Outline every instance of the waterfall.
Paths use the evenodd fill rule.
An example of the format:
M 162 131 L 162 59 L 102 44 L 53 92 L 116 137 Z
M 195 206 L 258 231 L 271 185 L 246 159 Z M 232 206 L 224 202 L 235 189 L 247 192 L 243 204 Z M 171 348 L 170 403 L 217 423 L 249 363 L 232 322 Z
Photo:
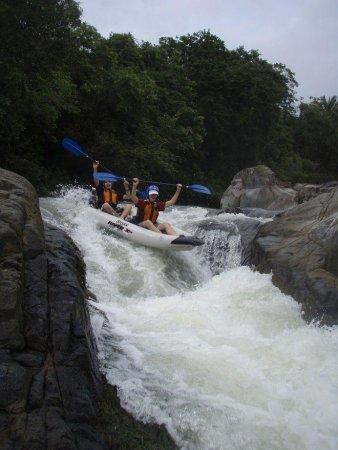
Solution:
M 203 260 L 208 266 L 213 275 L 217 275 L 225 270 L 237 267 L 240 265 L 241 257 L 241 238 L 237 226 L 230 221 L 226 221 L 215 218 L 210 218 L 202 221 L 198 224 L 197 235 L 204 240 L 205 244 L 197 250 Z

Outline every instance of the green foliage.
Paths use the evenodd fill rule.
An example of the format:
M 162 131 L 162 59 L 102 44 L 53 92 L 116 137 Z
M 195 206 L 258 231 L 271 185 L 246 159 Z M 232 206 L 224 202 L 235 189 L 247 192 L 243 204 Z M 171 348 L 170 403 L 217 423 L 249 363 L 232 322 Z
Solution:
M 328 99 L 324 97 L 318 98 L 313 98 L 311 103 L 307 104 L 301 103 L 299 119 L 297 123 L 296 134 L 296 147 L 302 157 L 310 159 L 317 164 L 319 170 L 326 178 L 331 177 L 333 178 L 338 176 L 338 106 L 337 99 L 335 96 Z
M 197 182 L 209 184 L 217 193 L 221 193 L 238 170 L 260 163 L 270 165 L 283 178 L 289 181 L 322 180 L 338 176 L 338 127 L 337 98 L 315 98 L 308 104 L 301 103 L 299 115 L 295 110 L 294 88 L 297 84 L 291 71 L 282 64 L 271 64 L 261 58 L 257 50 L 246 51 L 243 47 L 230 51 L 221 39 L 205 30 L 177 38 L 161 38 L 158 45 L 138 41 L 130 34 L 112 34 L 107 38 L 102 37 L 95 28 L 81 21 L 81 11 L 77 2 L 72 0 L 0 0 L 0 120 L 0 164 L 27 177 L 43 193 L 58 183 L 76 179 L 88 182 L 91 176 L 91 168 L 88 163 L 64 153 L 58 144 L 65 135 L 77 140 L 105 165 L 123 175 L 174 182 Z

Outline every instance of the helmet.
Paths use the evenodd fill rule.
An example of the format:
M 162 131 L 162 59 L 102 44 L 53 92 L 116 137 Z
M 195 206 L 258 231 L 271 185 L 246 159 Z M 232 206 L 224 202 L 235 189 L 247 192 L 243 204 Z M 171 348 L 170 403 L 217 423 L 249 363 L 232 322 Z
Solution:
M 159 195 L 159 187 L 155 185 L 150 185 L 149 187 L 148 185 L 147 192 L 147 196 L 152 195 L 150 194 L 155 194 Z

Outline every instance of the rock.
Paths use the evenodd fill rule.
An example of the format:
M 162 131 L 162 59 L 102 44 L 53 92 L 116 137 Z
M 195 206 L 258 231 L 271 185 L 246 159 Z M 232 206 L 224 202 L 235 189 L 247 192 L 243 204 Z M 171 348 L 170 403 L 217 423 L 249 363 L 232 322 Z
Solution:
M 298 183 L 292 188 L 297 192 L 296 199 L 297 203 L 302 203 L 311 199 L 323 193 L 327 193 L 334 189 L 338 184 L 338 182 L 333 181 L 322 184 L 312 184 Z
M 291 188 L 287 187 L 278 181 L 274 172 L 266 166 L 260 165 L 250 168 L 244 169 L 236 174 L 227 190 L 224 193 L 221 200 L 221 208 L 258 208 L 272 210 L 282 210 L 295 206 L 296 192 Z
M 81 422 L 93 437 L 91 442 L 86 438 L 87 448 L 106 448 L 106 444 L 92 425 L 97 415 L 101 378 L 86 303 L 85 273 L 81 255 L 72 242 L 62 231 L 47 226 L 45 231 L 41 217 L 36 193 L 33 187 L 23 178 L 10 172 L 0 170 L 0 355 L 0 408 L 9 427 L 2 442 L 3 448 L 82 448 L 83 432 L 74 431 Z
M 98 449 L 117 448 L 116 442 L 107 439 L 106 432 L 102 432 L 97 421 L 98 416 L 104 421 L 105 415 L 101 411 L 102 397 L 109 390 L 100 374 L 96 347 L 92 332 L 87 305 L 88 294 L 85 279 L 85 267 L 80 253 L 70 238 L 60 229 L 42 223 L 37 196 L 34 189 L 27 180 L 13 173 L 0 169 L 0 443 L 2 449 Z M 166 431 L 155 425 L 151 427 L 129 419 L 130 429 L 124 438 L 120 438 L 122 448 L 128 448 L 130 434 L 136 442 L 142 442 L 154 449 L 158 440 L 156 433 L 160 434 L 167 444 L 164 448 L 176 448 Z M 114 414 L 122 414 L 116 393 L 112 407 Z M 111 425 L 115 435 L 119 436 L 119 423 L 114 421 Z M 147 429 L 157 429 L 155 434 Z
M 296 200 L 298 203 L 302 203 L 311 199 L 312 198 L 316 197 L 320 192 L 321 185 L 315 184 L 311 184 L 297 183 L 293 188 L 297 193 Z
M 197 235 L 204 240 L 204 245 L 197 250 L 203 261 L 213 275 L 218 274 L 226 269 L 239 265 L 240 261 L 240 240 L 237 227 L 231 221 L 223 220 L 217 217 L 211 217 L 201 221 L 198 225 Z
M 29 391 L 32 375 L 26 368 L 14 361 L 0 362 L 0 407 L 2 411 L 16 414 L 25 411 L 26 407 L 26 403 Z
M 259 229 L 262 224 L 260 221 L 255 218 L 248 217 L 244 219 L 242 218 L 237 218 L 233 221 L 236 225 L 239 233 L 241 237 L 241 265 L 250 265 L 252 260 L 252 243 Z
M 262 222 L 257 219 L 248 217 L 238 217 L 227 220 L 227 217 L 217 216 L 200 221 L 198 225 L 198 235 L 204 239 L 205 243 L 199 250 L 200 253 L 213 274 L 217 274 L 226 269 L 238 266 L 240 264 L 246 265 L 251 264 L 252 242 Z
M 253 243 L 253 257 L 252 261 L 260 271 L 268 273 L 272 270 L 273 274 L 273 281 L 280 287 L 282 291 L 292 295 L 302 306 L 304 317 L 308 320 L 317 319 L 320 323 L 330 325 L 338 323 L 338 188 L 336 187 L 329 192 L 320 195 L 283 213 L 277 215 L 274 220 L 261 226 Z

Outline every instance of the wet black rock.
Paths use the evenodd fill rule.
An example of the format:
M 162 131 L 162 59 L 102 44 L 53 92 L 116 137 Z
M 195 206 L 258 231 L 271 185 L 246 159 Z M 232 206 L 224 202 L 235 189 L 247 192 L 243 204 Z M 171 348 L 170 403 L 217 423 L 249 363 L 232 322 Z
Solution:
M 105 443 L 91 425 L 96 416 L 101 380 L 88 314 L 85 303 L 86 293 L 84 267 L 80 254 L 72 242 L 61 230 L 43 225 L 35 190 L 26 180 L 10 172 L 0 170 L 0 327 L 0 405 L 2 420 L 6 425 L 1 437 L 1 448 L 105 448 Z
M 0 169 L 0 449 L 94 449 L 117 448 L 113 441 L 106 439 L 109 432 L 103 433 L 97 418 L 104 420 L 105 415 L 101 412 L 102 397 L 110 389 L 117 405 L 118 401 L 112 387 L 105 385 L 103 394 L 103 378 L 99 371 L 96 347 L 93 337 L 86 302 L 88 295 L 85 283 L 85 267 L 79 251 L 69 237 L 60 229 L 42 223 L 36 192 L 27 180 L 11 172 Z M 128 433 L 125 438 L 120 436 L 121 448 L 136 448 L 128 440 L 131 435 L 141 443 L 145 438 L 142 429 L 146 425 L 138 424 L 137 433 L 133 432 L 134 419 L 130 418 Z M 167 444 L 162 448 L 174 448 L 174 444 L 163 429 L 154 426 L 157 430 L 143 441 L 150 448 L 155 448 L 159 433 Z M 114 403 L 115 413 L 129 416 Z M 118 431 L 118 422 L 110 426 Z

